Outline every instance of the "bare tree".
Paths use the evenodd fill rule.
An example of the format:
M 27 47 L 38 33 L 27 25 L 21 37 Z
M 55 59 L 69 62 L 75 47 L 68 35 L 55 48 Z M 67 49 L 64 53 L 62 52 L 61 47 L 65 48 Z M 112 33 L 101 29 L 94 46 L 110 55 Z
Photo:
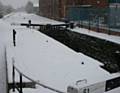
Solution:
M 12 6 L 8 5 L 9 6 L 4 6 L 4 15 L 7 14 L 8 14 L 14 11 L 15 10 Z
M 3 5 L 0 1 L 0 18 L 4 17 L 3 16 L 4 8 L 3 9 Z
M 29 0 L 25 7 L 25 10 L 29 13 L 33 13 L 34 7 L 33 8 L 33 3 L 30 1 Z
M 8 5 L 7 6 L 3 5 L 0 1 L 0 18 L 1 18 L 5 15 L 10 13 L 14 11 L 14 8 L 12 6 Z

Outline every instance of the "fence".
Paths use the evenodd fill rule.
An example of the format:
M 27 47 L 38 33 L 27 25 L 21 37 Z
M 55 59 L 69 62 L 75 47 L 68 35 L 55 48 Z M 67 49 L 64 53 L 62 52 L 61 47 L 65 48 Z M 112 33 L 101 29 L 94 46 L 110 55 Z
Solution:
M 74 6 L 72 7 L 67 7 L 67 13 L 66 18 L 71 21 L 75 21 L 76 22 L 82 27 L 82 26 L 87 28 L 90 29 L 90 28 L 95 29 L 99 32 L 99 29 L 103 29 L 107 31 L 107 33 L 109 33 L 113 31 L 114 32 L 120 32 L 120 17 L 119 19 L 120 13 L 120 7 L 118 6 L 114 6 L 106 8 L 96 8 L 89 6 Z
M 11 86 L 9 84 L 9 90 L 12 89 L 13 89 L 13 91 L 14 93 L 16 88 L 18 92 L 19 93 L 23 93 L 23 88 L 35 88 L 35 86 L 36 84 L 43 87 L 55 92 L 60 93 L 66 93 L 61 91 L 46 85 L 42 84 L 39 82 L 32 79 L 24 74 L 16 67 L 14 63 L 15 63 L 14 59 L 12 59 L 13 61 L 13 65 L 12 69 L 13 67 L 12 76 L 12 80 L 13 82 Z M 19 80 L 20 78 L 19 83 L 16 83 L 15 79 L 16 77 L 16 71 L 19 75 Z M 30 81 L 32 82 L 26 83 L 23 82 L 23 77 L 29 80 Z
M 24 26 L 25 26 L 29 28 L 31 27 L 36 28 L 34 27 L 39 27 L 39 30 L 45 31 L 46 30 L 57 30 L 67 28 L 65 29 L 69 28 L 73 29 L 74 27 L 74 23 L 70 22 L 72 23 L 65 22 L 67 23 L 61 24 L 53 24 L 55 25 L 51 24 L 45 24 L 47 25 L 39 24 L 31 24 L 31 22 L 29 23 L 22 23 L 19 25 Z

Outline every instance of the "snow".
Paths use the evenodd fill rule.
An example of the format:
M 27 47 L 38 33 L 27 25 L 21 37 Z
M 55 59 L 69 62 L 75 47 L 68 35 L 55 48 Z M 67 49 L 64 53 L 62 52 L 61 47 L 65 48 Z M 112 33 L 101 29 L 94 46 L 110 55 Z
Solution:
M 66 89 L 70 84 L 75 85 L 76 81 L 79 80 L 87 79 L 87 85 L 88 85 L 100 82 L 119 76 L 119 74 L 117 73 L 113 75 L 114 74 L 110 74 L 101 68 L 100 67 L 101 63 L 98 62 L 98 61 L 88 57 L 80 53 L 79 54 L 73 51 L 67 47 L 56 41 L 48 37 L 41 33 L 34 30 L 27 29 L 23 30 L 24 29 L 21 30 L 17 29 L 17 46 L 12 48 L 14 52 L 13 56 L 15 60 L 16 63 L 15 64 L 18 69 L 23 73 L 29 77 L 36 81 L 40 81 L 40 83 L 47 85 L 61 91 L 66 91 Z M 92 72 L 96 74 L 96 76 L 93 76 Z M 84 65 L 82 65 L 82 62 L 84 62 Z M 10 68 L 9 71 L 11 72 Z M 8 54 L 11 55 L 13 54 Z M 13 58 L 8 58 L 11 59 Z
M 24 23 L 28 23 L 28 22 L 30 19 L 32 23 L 39 24 L 59 24 L 63 22 L 61 22 L 55 21 L 44 17 L 33 14 L 28 14 L 23 12 L 20 12 L 16 13 L 12 13 L 8 15 L 4 16 L 3 20 L 5 20 L 5 21 L 10 23 L 11 24 L 17 24 Z M 12 16 L 11 17 L 11 15 L 12 15 Z
M 36 89 L 32 89 L 28 88 L 27 89 L 23 89 L 23 93 L 57 93 L 52 91 L 51 91 L 42 87 L 38 86 L 37 87 Z M 18 93 L 18 91 L 12 92 L 12 91 L 11 89 L 10 93 Z
M 95 37 L 106 40 L 119 44 L 120 44 L 120 36 L 109 35 L 107 34 L 95 32 L 87 29 L 81 28 L 76 27 L 76 28 L 71 31 L 73 31 L 84 34 Z
M 38 7 L 39 9 L 39 5 L 40 4 L 37 3 L 33 4 L 34 7 Z
M 16 25 L 14 24 L 19 25 L 21 23 L 28 23 L 28 20 L 31 20 L 32 23 L 41 24 L 60 24 L 64 22 L 57 21 L 44 17 L 33 14 L 28 14 L 24 12 L 19 12 L 17 13 L 12 13 L 8 15 L 7 15 L 2 19 L 5 21 L 10 23 L 11 24 Z M 73 31 L 80 33 L 85 34 L 99 38 L 114 42 L 120 44 L 120 37 L 118 36 L 110 35 L 102 33 L 100 33 L 88 30 L 89 29 L 80 28 L 76 27 L 75 29 L 70 29 Z
M 9 25 L 4 22 L 1 20 L 0 21 L 0 93 L 8 93 L 6 92 L 7 90 L 6 91 L 7 84 L 7 80 L 6 67 L 6 61 L 5 50 L 6 46 L 5 48 L 6 44 L 9 44 L 6 42 L 10 41 L 9 35 L 10 37 L 10 35 L 8 31 Z M 5 27 L 8 26 L 8 28 Z
M 120 76 L 120 73 L 117 73 L 111 74 L 104 70 L 99 66 L 103 65 L 103 64 L 81 53 L 77 53 L 69 48 L 49 37 L 35 30 L 26 28 L 24 27 L 16 26 L 12 25 L 10 28 L 6 26 L 6 28 L 2 31 L 7 31 L 5 32 L 9 33 L 7 37 L 0 37 L 7 41 L 7 47 L 6 45 L 7 51 L 8 72 L 9 83 L 10 82 L 12 82 L 12 61 L 13 57 L 15 61 L 15 66 L 24 74 L 34 80 L 51 87 L 61 91 L 66 92 L 68 86 L 70 85 L 75 86 L 76 81 L 86 79 L 87 83 L 83 85 L 86 86 L 96 83 L 102 82 L 106 80 Z M 49 19 L 42 17 L 37 16 L 33 14 L 19 13 L 14 13 L 9 15 L 8 15 L 2 19 L 7 23 L 5 24 L 10 23 L 10 24 L 17 23 L 15 24 L 26 22 L 30 19 L 35 23 L 45 23 L 43 24 L 49 23 L 49 22 L 53 24 L 55 23 L 59 23 L 59 22 Z M 42 92 L 49 93 L 53 92 L 49 90 L 39 86 L 37 86 L 37 89 L 24 89 L 25 93 L 44 93 Z M 14 48 L 11 39 L 12 35 L 12 31 L 13 27 L 17 31 L 16 38 L 16 43 L 18 45 Z M 119 87 L 111 92 L 106 92 L 109 93 L 119 93 L 120 89 Z M 16 74 L 16 81 L 20 80 L 19 79 L 18 74 Z M 25 79 L 24 77 L 24 81 L 29 81 Z M 75 30 L 79 32 L 79 29 Z M 99 38 L 102 38 L 106 36 L 104 36 Z M 1 29 L 3 27 L 1 26 L 0 26 Z M 113 37 L 110 39 L 113 40 Z M 119 41 L 114 41 L 115 42 L 119 43 L 117 42 Z M 106 38 L 106 39 L 111 40 L 107 38 Z M 84 62 L 84 64 L 81 63 Z M 5 39 L 8 38 L 7 40 Z

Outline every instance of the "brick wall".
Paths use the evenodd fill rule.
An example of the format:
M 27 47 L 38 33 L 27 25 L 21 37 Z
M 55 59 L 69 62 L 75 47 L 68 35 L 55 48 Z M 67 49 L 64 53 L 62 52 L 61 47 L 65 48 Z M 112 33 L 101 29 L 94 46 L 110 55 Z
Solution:
M 48 17 L 49 15 L 50 17 L 50 11 L 51 9 L 50 5 L 51 7 L 50 2 L 52 0 L 39 0 L 39 11 L 40 15 Z
M 105 8 L 103 7 L 108 7 L 109 3 L 108 4 L 108 0 L 83 0 L 83 4 L 93 5 L 93 6 L 98 7 Z
M 92 5 L 96 7 L 103 7 L 101 8 L 109 6 L 108 5 L 108 0 L 39 0 L 39 13 L 40 15 L 56 19 L 64 18 L 66 16 L 67 8 L 65 7 L 69 6 L 82 5 L 82 4 L 87 5 Z

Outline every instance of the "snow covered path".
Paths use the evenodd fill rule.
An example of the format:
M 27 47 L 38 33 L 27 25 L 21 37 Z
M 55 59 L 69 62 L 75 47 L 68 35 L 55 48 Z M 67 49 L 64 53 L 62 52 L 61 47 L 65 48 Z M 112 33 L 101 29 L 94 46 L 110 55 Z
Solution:
M 28 23 L 28 22 L 30 19 L 32 23 L 37 24 L 59 24 L 63 22 L 59 22 L 45 17 L 39 16 L 35 14 L 28 14 L 23 12 L 19 12 L 17 13 L 12 13 L 8 15 L 4 16 L 3 20 L 10 23 L 11 24 L 15 24 L 24 23 Z
M 8 25 L 9 24 L 7 24 L 0 20 L 0 93 L 7 93 L 7 88 L 6 90 L 7 86 L 7 75 L 6 71 L 7 73 L 6 59 L 6 45 L 9 45 L 8 41 L 9 43 L 10 40 L 10 32 L 9 34 L 10 29 Z
M 109 34 L 100 33 L 92 31 L 89 30 L 84 28 L 80 28 L 76 27 L 76 28 L 71 31 L 73 31 L 83 34 L 84 34 L 95 37 L 106 40 L 117 43 L 118 44 L 120 44 L 120 36 L 108 35 Z
M 2 90 L 2 93 L 6 93 L 7 84 L 6 80 L 7 82 L 6 77 L 7 77 L 6 74 L 6 66 L 5 62 L 6 64 L 5 55 L 5 48 L 1 43 L 0 46 L 0 90 Z M 0 40 L 1 40 L 1 32 L 0 34 Z M 1 41 L 0 41 L 0 42 L 1 42 Z

